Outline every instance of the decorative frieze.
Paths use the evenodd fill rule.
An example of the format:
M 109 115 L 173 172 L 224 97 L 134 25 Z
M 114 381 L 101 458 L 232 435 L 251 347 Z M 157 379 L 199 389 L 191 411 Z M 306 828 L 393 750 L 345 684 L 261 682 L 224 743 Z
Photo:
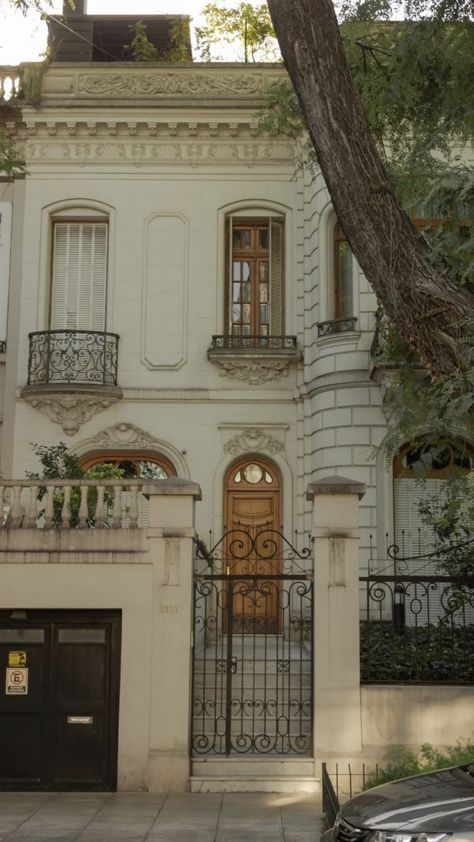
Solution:
M 77 92 L 79 96 L 110 97 L 119 96 L 123 99 L 132 98 L 146 98 L 159 96 L 174 97 L 219 96 L 225 98 L 233 97 L 261 96 L 264 92 L 264 76 L 262 72 L 207 73 L 191 70 L 183 72 L 164 72 L 148 70 L 140 73 L 134 67 L 133 71 L 127 71 L 108 73 L 101 72 L 80 74 L 77 81 Z
M 251 141 L 251 143 L 239 142 L 227 143 L 223 142 L 207 143 L 200 142 L 190 143 L 182 142 L 170 143 L 155 141 L 116 141 L 112 140 L 108 142 L 71 140 L 66 138 L 48 142 L 39 138 L 34 140 L 30 139 L 24 145 L 24 154 L 27 162 L 32 164 L 44 162 L 62 164 L 105 163 L 129 163 L 134 165 L 178 163 L 195 167 L 201 164 L 240 164 L 252 167 L 260 163 L 283 164 L 295 165 L 295 147 L 289 143 L 276 143 Z
M 162 442 L 154 437 L 149 433 L 132 423 L 120 422 L 102 430 L 86 443 L 89 449 L 101 449 L 110 450 L 125 449 L 148 450 L 160 450 Z

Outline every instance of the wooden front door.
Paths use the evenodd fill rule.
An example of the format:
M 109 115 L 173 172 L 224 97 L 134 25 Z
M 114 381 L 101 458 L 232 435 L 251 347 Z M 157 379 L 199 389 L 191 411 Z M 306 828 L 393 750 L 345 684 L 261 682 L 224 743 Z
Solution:
M 0 694 L 0 789 L 31 790 L 88 790 L 113 791 L 116 787 L 121 614 L 113 611 L 28 611 L 0 611 L 0 662 L 3 673 Z
M 252 457 L 248 457 L 232 467 L 227 476 L 226 491 L 226 531 L 230 533 L 228 538 L 227 555 L 229 559 L 229 574 L 243 578 L 233 582 L 233 615 L 235 628 L 257 632 L 278 631 L 278 583 L 271 578 L 280 573 L 278 558 L 280 547 L 279 531 L 281 527 L 280 479 L 276 468 L 265 461 Z M 251 576 L 268 577 L 257 581 Z

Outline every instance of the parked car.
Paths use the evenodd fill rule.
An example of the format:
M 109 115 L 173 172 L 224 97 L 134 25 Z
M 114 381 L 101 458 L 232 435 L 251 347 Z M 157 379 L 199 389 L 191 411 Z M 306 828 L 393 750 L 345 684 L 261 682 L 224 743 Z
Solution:
M 414 776 L 378 786 L 355 797 L 343 805 L 337 816 L 334 826 L 321 836 L 321 842 L 444 842 L 474 842 L 474 764 L 461 766 Z

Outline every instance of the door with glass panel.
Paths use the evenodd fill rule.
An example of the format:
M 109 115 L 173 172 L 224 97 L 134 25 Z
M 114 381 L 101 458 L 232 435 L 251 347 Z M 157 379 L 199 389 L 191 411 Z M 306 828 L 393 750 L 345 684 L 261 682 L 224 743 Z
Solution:
M 229 293 L 229 328 L 232 337 L 242 339 L 244 345 L 256 343 L 266 347 L 270 335 L 279 336 L 282 332 L 282 274 L 283 224 L 281 220 L 263 219 L 258 221 L 246 222 L 233 219 L 230 230 L 231 251 Z

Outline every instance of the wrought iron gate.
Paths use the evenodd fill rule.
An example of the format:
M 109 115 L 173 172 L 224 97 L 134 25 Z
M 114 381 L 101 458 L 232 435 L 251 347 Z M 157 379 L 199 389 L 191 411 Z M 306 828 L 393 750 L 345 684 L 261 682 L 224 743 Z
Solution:
M 194 581 L 194 644 L 192 750 L 195 755 L 218 755 L 270 753 L 308 755 L 312 748 L 312 635 L 313 577 L 311 548 L 307 546 L 299 550 L 275 529 L 263 529 L 253 532 L 238 528 L 228 532 L 209 550 L 198 540 Z

